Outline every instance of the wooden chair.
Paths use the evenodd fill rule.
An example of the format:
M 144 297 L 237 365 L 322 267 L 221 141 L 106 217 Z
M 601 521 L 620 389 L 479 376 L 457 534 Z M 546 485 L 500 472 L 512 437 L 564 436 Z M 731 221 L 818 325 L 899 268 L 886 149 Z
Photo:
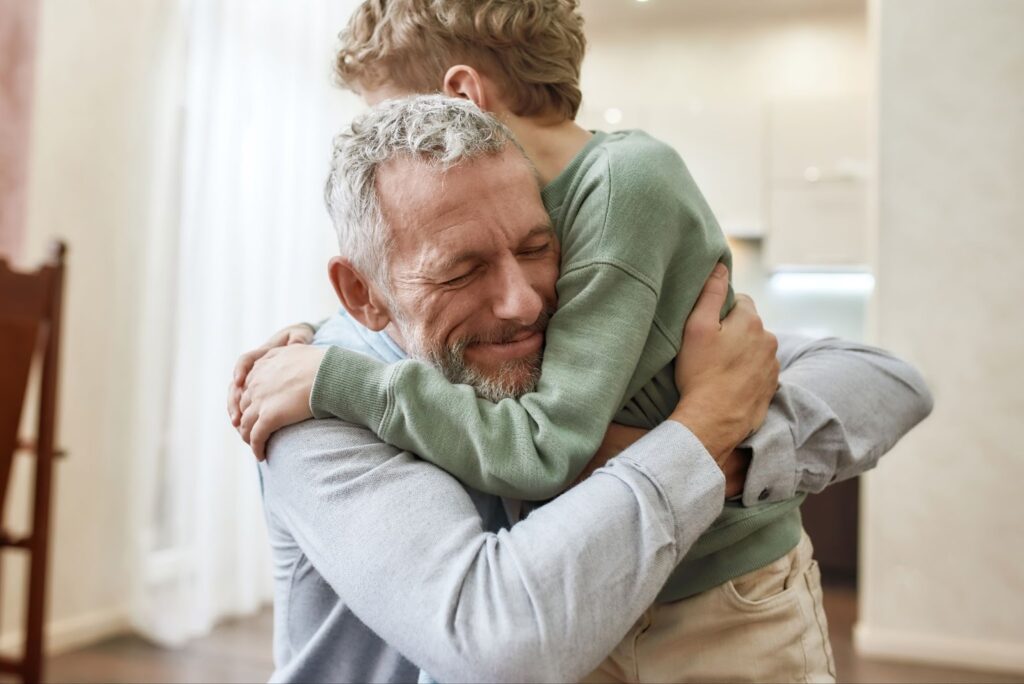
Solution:
M 14 272 L 5 261 L 0 260 L 0 553 L 0 561 L 8 552 L 27 553 L 29 560 L 28 595 L 23 648 L 21 658 L 0 658 L 0 672 L 17 675 L 23 682 L 41 682 L 42 671 L 52 466 L 55 455 L 54 444 L 61 312 L 66 246 L 59 242 L 54 244 L 49 261 L 33 273 Z M 5 512 L 14 456 L 18 451 L 34 455 L 34 489 L 32 497 L 31 532 L 26 536 L 14 536 L 7 531 Z M 34 441 L 19 439 L 18 433 L 27 390 L 33 369 L 40 374 L 37 429 Z

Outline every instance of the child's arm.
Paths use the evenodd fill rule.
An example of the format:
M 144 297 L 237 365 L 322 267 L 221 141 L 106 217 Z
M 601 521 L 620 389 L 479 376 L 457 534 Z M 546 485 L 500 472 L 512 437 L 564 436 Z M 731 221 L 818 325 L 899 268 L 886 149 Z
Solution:
M 495 403 L 478 398 L 470 385 L 452 385 L 439 370 L 423 362 L 408 361 L 387 365 L 345 349 L 332 346 L 322 362 L 312 391 L 311 404 L 316 417 L 334 416 L 368 426 L 386 442 L 412 452 L 450 472 L 466 484 L 489 493 L 525 499 L 545 499 L 560 493 L 583 469 L 597 449 L 611 419 L 624 402 L 626 390 L 652 328 L 656 297 L 649 287 L 615 267 L 600 264 L 564 274 L 558 284 L 562 303 L 548 325 L 541 375 L 536 391 Z M 702 283 L 714 265 L 713 259 L 705 272 L 694 275 Z
M 413 360 L 388 366 L 342 349 L 331 348 L 321 364 L 311 396 L 312 413 L 319 417 L 334 416 L 371 427 L 382 439 L 431 461 L 471 486 L 490 493 L 526 499 L 543 499 L 557 494 L 577 477 L 595 453 L 614 414 L 654 373 L 672 361 L 679 348 L 683 323 L 716 263 L 729 257 L 724 239 L 703 203 L 680 199 L 688 178 L 680 161 L 678 174 L 655 168 L 615 195 L 598 183 L 585 198 L 575 220 L 591 224 L 572 228 L 573 237 L 563 244 L 563 271 L 558 283 L 560 306 L 549 324 L 540 381 L 535 391 L 516 399 L 492 403 L 478 398 L 471 386 L 450 384 L 437 369 Z M 672 284 L 670 306 L 678 313 L 678 325 L 670 331 L 658 318 L 659 296 L 669 280 Z M 647 365 L 656 357 L 659 364 L 636 374 L 641 358 Z

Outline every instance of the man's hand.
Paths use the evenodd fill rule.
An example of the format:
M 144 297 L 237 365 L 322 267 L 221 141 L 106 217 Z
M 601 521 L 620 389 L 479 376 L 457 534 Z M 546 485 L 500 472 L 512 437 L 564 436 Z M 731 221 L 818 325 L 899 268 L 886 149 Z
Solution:
M 312 389 L 320 364 L 327 350 L 323 347 L 297 344 L 270 349 L 255 362 L 247 377 L 240 401 L 242 415 L 238 430 L 242 437 L 252 448 L 258 460 L 264 460 L 266 440 L 278 429 L 312 418 L 309 402 Z
M 771 400 L 778 386 L 779 363 L 776 357 L 778 342 L 774 335 L 765 330 L 750 298 L 737 294 L 735 307 L 723 321 L 719 322 L 719 314 L 728 293 L 728 271 L 720 263 L 708 280 L 685 326 L 682 348 L 676 362 L 676 382 L 682 397 L 671 417 L 689 428 L 721 466 L 736 446 L 763 422 Z
M 227 409 L 230 420 L 235 428 L 239 427 L 242 419 L 241 398 L 248 375 L 256 361 L 263 357 L 270 350 L 279 347 L 294 344 L 310 344 L 313 340 L 315 332 L 309 324 L 301 323 L 286 327 L 274 334 L 263 345 L 240 356 L 233 371 L 233 376 L 229 385 L 227 401 Z

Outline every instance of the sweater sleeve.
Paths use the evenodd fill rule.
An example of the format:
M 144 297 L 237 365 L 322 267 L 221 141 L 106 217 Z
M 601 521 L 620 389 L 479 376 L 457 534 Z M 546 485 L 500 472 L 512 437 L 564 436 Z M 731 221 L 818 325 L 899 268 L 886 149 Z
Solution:
M 608 163 L 580 199 L 563 243 L 562 273 L 558 281 L 559 307 L 548 326 L 540 379 L 534 392 L 495 403 L 478 398 L 471 386 L 450 384 L 440 371 L 422 362 L 406 361 L 388 366 L 343 349 L 331 348 L 321 365 L 310 398 L 315 417 L 333 416 L 367 426 L 387 442 L 431 461 L 468 485 L 491 494 L 527 500 L 548 499 L 561 491 L 579 475 L 599 446 L 614 415 L 642 384 L 676 356 L 682 325 L 715 264 L 723 258 L 724 241 L 716 224 L 709 226 L 702 209 L 684 199 L 672 173 L 635 164 L 611 190 L 613 170 Z M 657 320 L 663 283 L 672 278 L 671 306 L 680 314 L 672 332 Z M 643 356 L 646 377 L 635 377 Z M 661 365 L 651 364 L 651 356 L 657 356 Z
M 558 282 L 563 303 L 549 321 L 539 384 L 534 392 L 495 403 L 477 397 L 472 386 L 451 384 L 439 370 L 420 361 L 404 361 L 390 366 L 341 348 L 330 348 L 318 372 L 311 403 L 318 418 L 328 414 L 368 426 L 386 442 L 417 454 L 451 473 L 468 485 L 494 495 L 531 500 L 550 498 L 564 489 L 582 471 L 600 444 L 609 423 L 620 406 L 652 325 L 656 296 L 650 288 L 614 266 L 595 264 L 565 275 Z

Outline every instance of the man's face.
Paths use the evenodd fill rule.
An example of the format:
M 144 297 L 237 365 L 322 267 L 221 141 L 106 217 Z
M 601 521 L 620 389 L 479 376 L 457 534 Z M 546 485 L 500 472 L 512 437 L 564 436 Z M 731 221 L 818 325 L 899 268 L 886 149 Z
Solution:
M 518 396 L 533 389 L 538 379 L 546 324 L 556 305 L 555 283 L 558 275 L 558 248 L 533 172 L 520 152 L 511 147 L 499 155 L 485 157 L 442 172 L 418 160 L 403 158 L 388 163 L 378 171 L 378 193 L 393 241 L 389 262 L 392 324 L 387 329 L 410 354 L 438 365 L 452 382 L 473 384 L 484 397 L 495 401 L 508 396 Z

